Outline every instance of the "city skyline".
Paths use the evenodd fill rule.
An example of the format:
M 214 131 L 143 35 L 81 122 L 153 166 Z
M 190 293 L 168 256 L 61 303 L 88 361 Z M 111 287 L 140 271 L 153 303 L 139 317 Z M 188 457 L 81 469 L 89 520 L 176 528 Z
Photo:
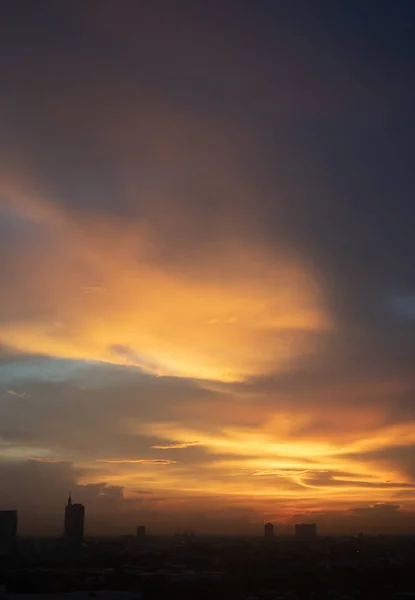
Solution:
M 69 491 L 67 502 L 64 509 L 64 517 L 62 539 L 70 546 L 79 546 L 84 543 L 85 529 L 85 519 L 86 507 L 79 503 L 72 502 L 72 492 Z M 17 510 L 0 510 L 0 548 L 4 543 L 6 546 L 16 542 L 18 535 L 18 517 Z M 317 532 L 316 523 L 306 523 L 302 522 L 294 526 L 293 534 L 298 540 L 307 541 L 317 538 Z M 264 534 L 265 538 L 274 539 L 274 524 L 267 521 L 264 525 Z M 145 525 L 138 525 L 136 529 L 135 538 L 144 538 L 147 534 L 147 530 Z M 181 535 L 193 538 L 195 535 L 195 531 L 185 531 L 181 533 L 176 531 L 174 535 Z M 131 534 L 127 537 L 132 537 Z
M 79 546 L 84 543 L 85 529 L 85 519 L 86 507 L 79 503 L 72 502 L 72 492 L 69 491 L 67 502 L 64 509 L 64 514 L 62 538 L 69 546 Z M 18 537 L 18 511 L 13 509 L 11 510 L 0 510 L 0 545 L 5 544 L 15 543 Z M 305 540 L 317 537 L 316 523 L 302 523 L 294 525 L 293 534 L 296 538 Z M 264 525 L 264 532 L 265 538 L 274 539 L 274 524 L 267 521 Z M 145 525 L 138 525 L 135 534 L 135 538 L 144 538 L 147 534 L 147 529 Z M 181 535 L 193 538 L 195 535 L 195 531 L 187 531 L 181 532 L 175 531 L 174 536 Z M 299 536 L 297 532 L 307 530 L 305 535 Z M 306 535 L 311 529 L 311 537 Z
M 17 509 L 22 534 L 55 533 L 62 527 L 61 499 L 69 489 L 88 512 L 86 527 L 92 534 L 134 532 L 139 523 L 156 532 L 186 531 L 261 534 L 264 522 L 273 522 L 276 536 L 304 521 L 316 522 L 319 533 L 415 533 L 415 298 L 414 115 L 415 5 L 410 1 L 333 3 L 324 0 L 196 2 L 186 1 L 98 2 L 94 0 L 26 3 L 6 0 L 0 4 L 2 73 L 0 114 L 0 509 Z

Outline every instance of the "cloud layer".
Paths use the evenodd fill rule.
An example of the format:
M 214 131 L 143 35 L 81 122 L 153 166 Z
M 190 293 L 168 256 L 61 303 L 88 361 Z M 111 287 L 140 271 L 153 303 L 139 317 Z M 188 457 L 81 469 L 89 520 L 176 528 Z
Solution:
M 297 518 L 314 518 L 326 531 L 369 529 L 401 530 L 405 522 L 414 528 L 415 476 L 414 380 L 415 342 L 414 210 L 412 199 L 415 183 L 411 161 L 415 129 L 411 67 L 415 46 L 405 33 L 413 11 L 377 8 L 376 24 L 365 7 L 310 7 L 307 2 L 275 7 L 237 2 L 216 10 L 182 1 L 173 12 L 169 3 L 93 3 L 43 4 L 24 20 L 15 5 L 1 7 L 7 31 L 0 41 L 5 86 L 0 101 L 0 443 L 4 506 L 20 508 L 23 530 L 59 530 L 61 508 L 69 488 L 86 504 L 91 531 L 103 530 L 106 511 L 117 511 L 120 529 L 134 527 L 140 514 L 157 532 L 184 526 L 185 515 L 200 530 L 257 531 L 265 517 L 290 528 Z M 35 497 L 41 480 L 47 501 Z M 24 484 L 29 493 L 23 499 L 17 490 Z

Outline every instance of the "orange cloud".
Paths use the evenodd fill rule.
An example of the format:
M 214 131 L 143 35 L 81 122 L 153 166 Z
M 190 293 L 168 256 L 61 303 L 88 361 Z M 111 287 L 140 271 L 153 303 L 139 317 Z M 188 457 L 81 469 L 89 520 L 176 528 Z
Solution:
M 157 449 L 167 450 L 170 449 L 181 449 L 190 448 L 188 447 L 199 445 L 200 442 L 196 441 L 194 442 L 181 442 L 162 445 L 153 445 L 152 448 Z
M 158 375 L 171 375 L 227 381 L 242 380 L 251 375 L 270 372 L 288 365 L 292 359 L 309 349 L 309 333 L 330 327 L 330 321 L 322 306 L 318 286 L 299 260 L 289 256 L 288 251 L 276 257 L 265 244 L 261 247 L 236 240 L 220 241 L 208 248 L 202 245 L 195 249 L 194 263 L 185 268 L 179 263 L 164 264 L 154 249 L 155 232 L 139 221 L 130 224 L 102 219 L 98 223 L 84 215 L 82 226 L 54 208 L 15 192 L 12 199 L 17 214 L 41 224 L 47 233 L 52 248 L 40 244 L 21 257 L 21 277 L 14 288 L 23 312 L 39 312 L 35 319 L 17 318 L 1 325 L 0 339 L 19 350 L 68 358 L 96 360 L 124 364 L 131 364 Z M 15 302 L 11 291 L 9 302 Z

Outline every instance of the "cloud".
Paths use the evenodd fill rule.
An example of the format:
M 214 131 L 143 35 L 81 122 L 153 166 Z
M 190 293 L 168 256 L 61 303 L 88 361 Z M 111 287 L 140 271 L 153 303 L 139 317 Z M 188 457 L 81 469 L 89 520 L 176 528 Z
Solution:
M 368 507 L 359 507 L 351 509 L 350 508 L 350 512 L 357 514 L 361 514 L 365 515 L 377 513 L 384 515 L 385 514 L 393 513 L 400 510 L 402 507 L 398 504 L 378 503 Z
M 357 488 L 363 488 L 367 490 L 373 488 L 378 490 L 387 489 L 394 489 L 401 490 L 406 488 L 415 492 L 415 483 L 410 483 L 403 481 L 400 482 L 372 480 L 368 478 L 356 479 L 354 473 L 349 473 L 321 471 L 315 471 L 309 470 L 305 472 L 305 476 L 302 480 L 304 485 L 315 487 L 342 487 L 350 489 Z
M 166 489 L 163 494 L 156 494 L 149 488 L 132 490 L 129 494 L 124 487 L 104 480 L 86 483 L 76 482 L 80 479 L 89 480 L 95 476 L 94 469 L 82 471 L 69 463 L 50 463 L 30 461 L 0 461 L 0 476 L 1 508 L 16 508 L 19 513 L 19 529 L 21 533 L 30 533 L 58 535 L 62 530 L 64 509 L 69 489 L 74 500 L 85 505 L 87 516 L 87 534 L 131 532 L 136 528 L 138 509 L 141 519 L 152 532 L 172 532 L 186 528 L 192 528 L 200 532 L 261 534 L 264 515 L 275 521 L 287 534 L 293 534 L 293 523 L 305 520 L 317 521 L 320 532 L 339 532 L 410 531 L 415 530 L 415 501 L 385 502 L 367 503 L 354 499 L 352 508 L 338 502 L 338 508 L 308 508 L 314 501 L 303 498 L 292 515 L 293 505 L 283 498 L 277 499 L 273 496 L 263 499 L 224 493 L 214 494 L 190 493 L 179 489 L 175 494 Z M 27 491 L 23 496 L 19 491 L 23 488 Z M 40 485 L 43 493 L 37 494 Z
M 67 462 L 63 459 L 54 457 L 30 457 L 30 460 L 38 462 L 47 463 L 60 463 Z
M 400 436 L 396 436 L 395 439 L 390 440 L 391 445 L 385 444 L 385 446 L 371 449 L 365 452 L 357 453 L 351 457 L 356 460 L 368 463 L 374 468 L 378 468 L 381 465 L 386 466 L 392 469 L 395 469 L 403 475 L 409 477 L 411 481 L 415 483 L 415 443 L 401 443 L 406 441 Z M 407 440 L 407 442 L 412 442 L 412 440 Z
M 13 305 L 13 312 L 0 328 L 1 339 L 14 340 L 14 347 L 20 350 L 66 358 L 96 360 L 135 365 L 151 373 L 228 380 L 239 379 L 272 368 L 268 358 L 253 351 L 252 344 L 264 346 L 275 359 L 278 355 L 283 365 L 292 354 L 305 352 L 308 342 L 308 332 L 330 324 L 319 304 L 318 289 L 303 267 L 288 257 L 277 260 L 267 248 L 244 247 L 238 240 L 220 241 L 212 247 L 206 263 L 203 246 L 198 250 L 200 263 L 207 265 L 203 269 L 195 265 L 166 264 L 165 260 L 157 257 L 145 259 L 148 244 L 158 243 L 145 231 L 137 236 L 136 228 L 120 225 L 115 221 L 98 226 L 90 221 L 87 236 L 70 217 L 63 215 L 44 224 L 47 229 L 52 228 L 52 245 L 57 244 L 53 252 L 38 245 L 22 256 L 22 266 L 27 272 L 24 280 L 15 281 L 9 294 L 7 311 Z M 78 294 L 83 278 L 92 268 L 108 291 L 98 297 Z M 238 318 L 228 327 L 213 330 L 207 322 L 211 317 L 228 319 Z M 31 263 L 42 263 L 42 287 L 31 279 Z M 65 281 L 57 282 L 56 271 L 58 261 L 66 264 Z M 110 251 L 106 244 L 108 236 L 125 241 Z M 212 272 L 217 256 L 226 256 Z M 91 266 L 89 257 L 91 253 L 100 259 Z M 23 306 L 21 298 L 29 298 L 31 306 Z M 75 257 L 72 242 L 75 237 L 78 243 Z M 118 267 L 124 264 L 125 274 Z M 52 271 L 55 277 L 52 290 Z M 99 338 L 93 333 L 100 330 Z M 168 304 L 162 300 L 169 296 Z M 184 305 L 185 297 L 190 304 Z M 54 316 L 59 311 L 59 320 Z
M 166 465 L 173 464 L 177 461 L 166 459 L 96 459 L 96 462 L 104 463 L 119 464 L 127 464 L 134 463 L 145 464 Z
M 170 444 L 162 445 L 153 445 L 152 448 L 157 449 L 165 450 L 172 449 L 183 449 L 199 445 L 199 441 L 195 441 L 191 442 L 174 442 Z
M 271 403 L 268 395 L 272 388 L 241 394 L 231 384 L 228 391 L 216 390 L 212 382 L 196 382 L 179 378 L 154 377 L 126 367 L 91 364 L 76 376 L 60 382 L 25 380 L 21 387 L 30 395 L 24 405 L 5 395 L 0 404 L 0 435 L 4 455 L 11 460 L 37 457 L 43 460 L 53 460 L 61 456 L 90 470 L 85 483 L 98 483 L 103 480 L 125 488 L 127 494 L 134 489 L 151 489 L 157 497 L 167 497 L 180 491 L 190 496 L 198 491 L 202 494 L 211 494 L 220 488 L 223 493 L 244 499 L 248 493 L 260 505 L 264 498 L 289 499 L 293 507 L 310 497 L 310 502 L 329 503 L 335 499 L 347 503 L 352 492 L 354 499 L 364 501 L 369 494 L 376 501 L 390 501 L 396 493 L 405 491 L 407 500 L 413 496 L 411 478 L 400 469 L 396 461 L 369 461 L 365 456 L 383 445 L 386 449 L 395 438 L 413 440 L 413 428 L 403 418 L 389 426 L 387 411 L 384 418 L 378 419 L 379 406 L 366 404 L 367 417 L 361 408 L 359 428 L 353 427 L 355 413 L 337 405 L 330 407 L 322 396 L 311 405 L 309 400 L 286 403 L 287 392 L 273 391 L 278 404 Z M 42 370 L 49 369 L 45 359 Z M 141 464 L 143 469 L 134 469 Z
M 249 495 L 259 509 L 267 499 L 290 502 L 291 510 L 305 502 L 329 505 L 334 502 L 348 503 L 352 494 L 355 501 L 364 502 L 369 496 L 375 501 L 391 501 L 397 493 L 405 492 L 404 501 L 409 502 L 414 496 L 411 480 L 394 461 L 369 461 L 363 456 L 396 439 L 413 439 L 413 428 L 403 418 L 391 426 L 386 419 L 374 420 L 380 407 L 366 405 L 367 419 L 361 408 L 359 428 L 350 427 L 355 415 L 352 410 L 339 413 L 339 403 L 331 409 L 324 399 L 315 400 L 310 413 L 310 401 L 286 404 L 287 392 L 274 391 L 278 404 L 270 403 L 268 392 L 240 393 L 231 384 L 228 391 L 214 389 L 212 382 L 196 382 L 179 378 L 154 377 L 126 367 L 92 364 L 67 381 L 26 381 L 20 385 L 30 395 L 24 405 L 5 395 L 0 404 L 0 433 L 3 454 L 10 460 L 37 457 L 47 461 L 62 457 L 89 470 L 88 475 L 81 479 L 83 483 L 97 484 L 103 481 L 124 488 L 127 496 L 135 489 L 150 489 L 156 497 L 170 498 L 180 492 L 192 498 L 195 493 L 206 495 L 217 494 L 217 489 L 244 503 Z M 48 368 L 45 360 L 43 370 Z

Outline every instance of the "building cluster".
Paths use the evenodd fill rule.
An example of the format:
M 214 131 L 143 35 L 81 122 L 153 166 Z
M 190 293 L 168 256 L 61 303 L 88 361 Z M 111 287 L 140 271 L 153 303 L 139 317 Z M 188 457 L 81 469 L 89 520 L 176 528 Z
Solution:
M 85 509 L 83 505 L 72 502 L 71 494 L 69 494 L 68 502 L 65 508 L 64 525 L 64 538 L 67 543 L 72 546 L 82 544 L 84 539 L 84 531 Z M 16 544 L 18 529 L 18 516 L 16 510 L 0 510 L 0 551 L 8 551 Z
M 295 525 L 295 539 L 302 542 L 311 542 L 317 538 L 317 528 L 316 523 L 301 523 Z M 267 522 L 264 526 L 264 535 L 266 539 L 274 539 L 274 524 Z
M 72 502 L 71 492 L 69 495 L 65 508 L 64 519 L 64 539 L 68 546 L 77 546 L 82 545 L 84 538 L 85 508 L 82 504 Z M 0 510 L 0 551 L 6 551 L 11 549 L 15 544 L 17 540 L 18 524 L 18 516 L 16 510 Z M 146 528 L 143 524 L 137 527 L 136 534 L 137 539 L 146 537 Z
M 65 508 L 64 525 L 64 539 L 69 546 L 77 546 L 82 545 L 84 538 L 85 507 L 81 504 L 72 502 L 71 494 L 69 494 L 68 501 Z M 9 550 L 15 543 L 17 538 L 18 518 L 16 510 L 4 510 L 0 512 L 0 550 Z M 295 537 L 298 541 L 305 542 L 311 542 L 317 538 L 317 528 L 316 523 L 301 523 L 295 525 Z M 264 526 L 264 537 L 269 540 L 274 538 L 274 524 L 267 522 Z M 146 527 L 143 525 L 138 525 L 136 532 L 136 538 L 144 538 L 146 535 Z

